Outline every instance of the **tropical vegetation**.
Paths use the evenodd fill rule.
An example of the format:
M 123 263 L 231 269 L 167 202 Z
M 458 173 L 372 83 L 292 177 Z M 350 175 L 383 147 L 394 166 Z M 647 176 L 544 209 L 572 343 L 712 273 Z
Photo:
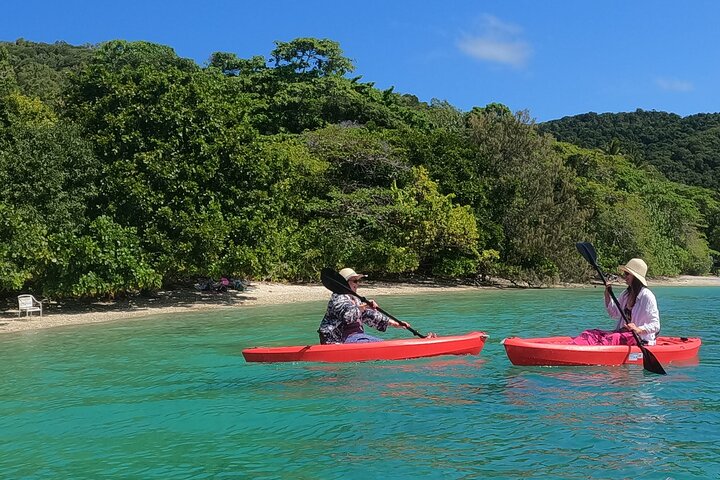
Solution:
M 574 246 L 578 240 L 594 241 L 605 269 L 640 255 L 651 265 L 650 275 L 704 274 L 717 271 L 720 260 L 720 199 L 717 181 L 718 130 L 711 115 L 690 123 L 706 125 L 691 135 L 678 117 L 671 133 L 624 140 L 622 122 L 603 124 L 602 135 L 581 122 L 537 125 L 526 111 L 512 113 L 505 105 L 491 104 L 464 112 L 439 99 L 426 104 L 414 96 L 380 89 L 352 74 L 355 68 L 336 42 L 325 39 L 301 38 L 276 44 L 268 56 L 241 58 L 230 52 L 215 52 L 204 66 L 180 57 L 169 46 L 114 40 L 97 45 L 41 44 L 22 40 L 0 43 L 0 295 L 11 296 L 22 290 L 57 298 L 110 296 L 154 290 L 201 277 L 234 276 L 258 280 L 314 281 L 323 267 L 351 265 L 378 278 L 402 279 L 414 276 L 481 281 L 501 277 L 520 285 L 535 286 L 580 279 L 590 273 Z M 661 142 L 674 153 L 659 153 Z

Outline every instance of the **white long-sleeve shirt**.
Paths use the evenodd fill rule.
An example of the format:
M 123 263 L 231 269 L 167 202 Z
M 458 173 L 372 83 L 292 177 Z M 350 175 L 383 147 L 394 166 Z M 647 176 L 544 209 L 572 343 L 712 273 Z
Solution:
M 660 330 L 660 318 L 656 298 L 652 291 L 647 288 L 642 288 L 633 306 L 630 321 L 636 325 L 641 332 L 639 335 L 641 339 L 647 341 L 648 345 L 654 345 L 656 342 L 656 337 Z M 607 311 L 610 317 L 618 320 L 616 330 L 624 327 L 625 323 L 620 312 L 611 297 L 606 305 Z M 619 306 L 624 309 L 628 299 L 629 292 L 625 290 L 618 299 Z

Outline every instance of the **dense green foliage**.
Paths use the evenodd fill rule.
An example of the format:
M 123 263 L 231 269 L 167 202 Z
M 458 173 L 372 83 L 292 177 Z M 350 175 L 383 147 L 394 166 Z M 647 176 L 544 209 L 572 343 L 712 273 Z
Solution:
M 699 114 L 685 117 L 663 112 L 638 110 L 631 113 L 607 113 L 603 114 L 589 113 L 543 123 L 540 127 L 541 132 L 551 133 L 559 140 L 587 148 L 601 149 L 609 153 L 626 155 L 637 165 L 649 164 L 655 167 L 669 179 L 686 184 L 704 187 L 720 191 L 720 114 Z
M 240 58 L 224 51 L 213 54 L 205 67 L 178 57 L 170 47 L 143 42 L 110 41 L 96 46 L 45 45 L 22 41 L 0 44 L 0 293 L 9 295 L 25 289 L 54 297 L 109 296 L 154 288 L 199 277 L 223 275 L 276 280 L 317 280 L 321 267 L 349 265 L 378 277 L 397 278 L 414 275 L 476 279 L 502 276 L 518 284 L 536 285 L 579 279 L 589 271 L 573 245 L 578 240 L 594 241 L 607 269 L 638 254 L 648 260 L 651 275 L 702 274 L 717 268 L 720 206 L 714 184 L 693 180 L 690 173 L 706 178 L 712 170 L 712 128 L 694 136 L 692 153 L 702 152 L 703 160 L 680 167 L 671 162 L 638 161 L 639 144 L 631 153 L 618 135 L 602 142 L 610 151 L 582 148 L 599 146 L 578 136 L 563 144 L 541 131 L 559 132 L 545 124 L 538 128 L 525 112 L 514 113 L 496 103 L 464 113 L 443 101 L 422 102 L 348 76 L 355 68 L 332 40 L 304 38 L 278 43 L 268 57 Z
M 598 149 L 610 154 L 621 154 L 631 161 L 635 167 L 648 171 L 659 171 L 666 178 L 682 184 L 712 189 L 714 193 L 663 184 L 655 189 L 664 197 L 682 199 L 691 206 L 690 210 L 699 209 L 700 216 L 693 214 L 684 207 L 679 211 L 698 227 L 712 250 L 720 251 L 720 225 L 716 206 L 720 189 L 720 114 L 699 114 L 685 117 L 663 112 L 637 110 L 631 113 L 582 114 L 544 123 L 539 126 L 540 131 L 552 134 L 559 140 L 587 148 Z M 685 228 L 675 221 L 663 228 L 666 233 L 669 228 Z M 670 205 L 679 206 L 676 201 L 666 198 Z M 645 198 L 651 201 L 650 192 L 644 192 Z M 680 271 L 693 271 L 697 268 L 681 268 Z M 719 259 L 715 253 L 715 270 Z M 670 272 L 677 271 L 674 267 Z M 664 214 L 661 209 L 658 214 Z

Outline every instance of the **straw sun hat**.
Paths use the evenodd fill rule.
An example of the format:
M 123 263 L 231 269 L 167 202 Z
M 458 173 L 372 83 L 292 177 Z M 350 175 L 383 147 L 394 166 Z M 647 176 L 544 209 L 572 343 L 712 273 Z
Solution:
M 647 265 L 642 259 L 638 258 L 633 258 L 625 264 L 618 267 L 619 270 L 625 272 L 632 274 L 636 278 L 645 286 L 649 286 L 645 277 L 647 273 Z
M 354 278 L 361 278 L 366 277 L 366 275 L 357 273 L 351 268 L 343 268 L 343 269 L 339 271 L 339 274 L 344 277 L 346 281 L 349 281 Z

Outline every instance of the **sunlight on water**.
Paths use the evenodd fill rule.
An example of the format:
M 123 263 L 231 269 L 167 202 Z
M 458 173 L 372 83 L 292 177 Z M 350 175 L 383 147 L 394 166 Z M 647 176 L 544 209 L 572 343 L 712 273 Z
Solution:
M 588 327 L 610 327 L 612 323 L 602 312 L 602 290 L 483 291 L 380 298 L 382 307 L 421 331 L 455 335 L 478 329 L 491 334 L 480 356 L 347 364 L 246 364 L 240 353 L 243 348 L 260 345 L 303 345 L 316 342 L 316 330 L 326 302 L 274 307 L 243 307 L 228 311 L 151 318 L 108 324 L 4 335 L 0 337 L 4 373 L 0 382 L 0 478 L 324 478 L 589 478 L 706 479 L 720 476 L 720 416 L 719 289 L 710 287 L 655 288 L 660 303 L 664 335 L 701 336 L 704 342 L 696 365 L 665 365 L 669 374 L 663 377 L 647 373 L 640 367 L 512 367 L 500 342 L 506 336 L 573 335 Z M 401 339 L 409 333 L 396 329 L 381 336 Z

